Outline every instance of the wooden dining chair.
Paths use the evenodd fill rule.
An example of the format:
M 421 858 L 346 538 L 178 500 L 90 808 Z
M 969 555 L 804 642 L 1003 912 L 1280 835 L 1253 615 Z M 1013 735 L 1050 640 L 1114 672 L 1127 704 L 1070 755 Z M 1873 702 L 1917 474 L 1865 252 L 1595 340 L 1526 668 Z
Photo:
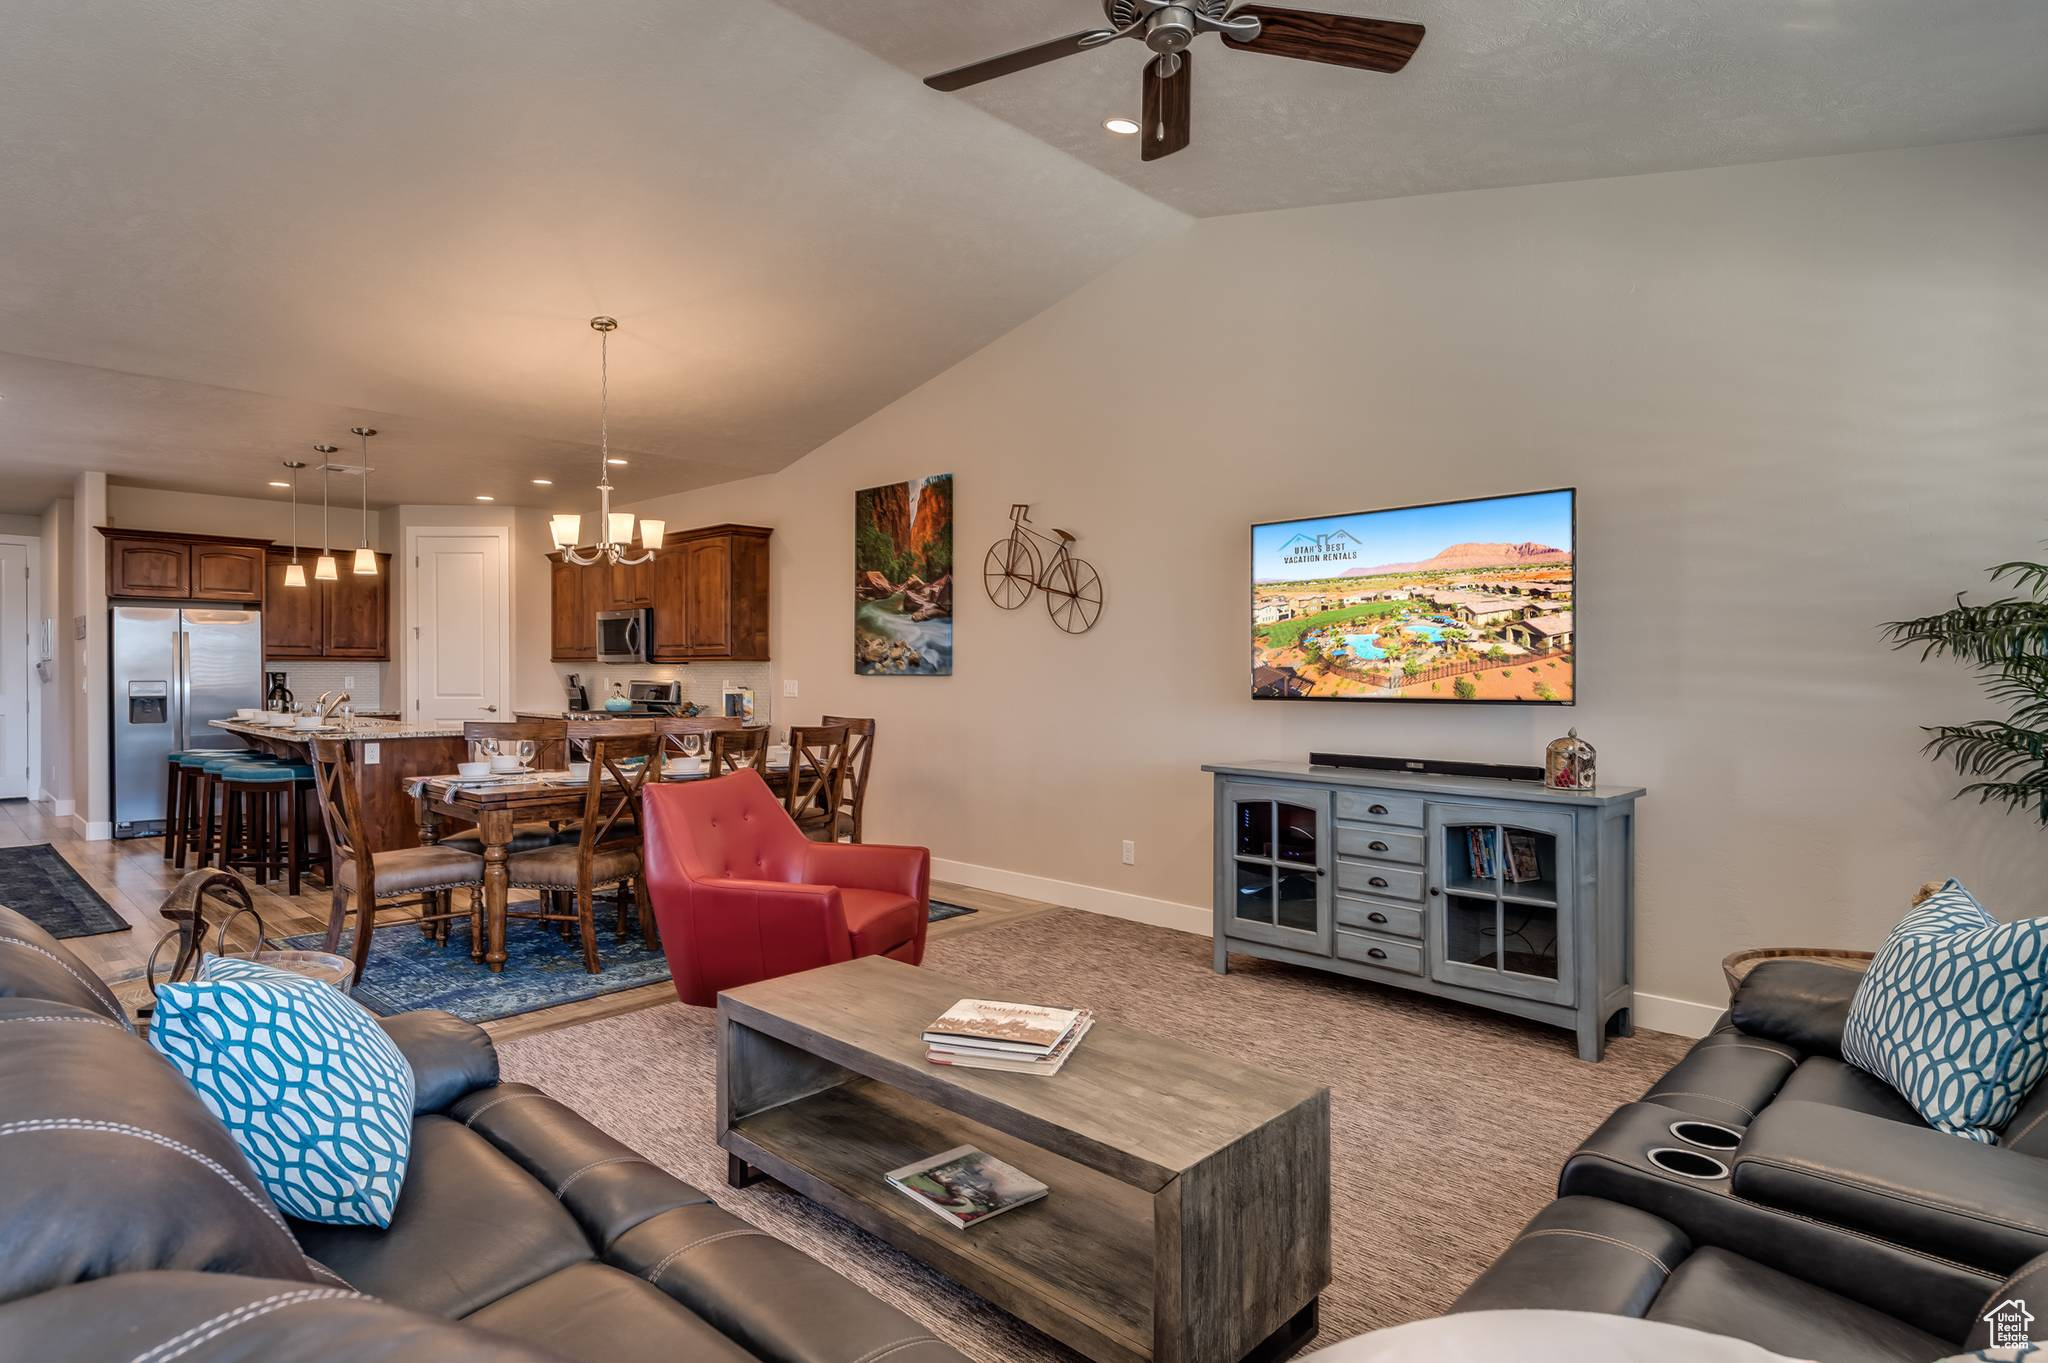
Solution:
M 654 720 L 654 726 L 664 739 L 663 757 L 665 761 L 681 758 L 692 758 L 709 755 L 711 738 L 717 733 L 741 728 L 743 721 L 737 718 L 718 716 L 666 716 Z
M 577 841 L 512 855 L 507 864 L 510 885 L 541 892 L 538 909 L 507 910 L 507 917 L 575 926 L 580 935 L 586 969 L 595 975 L 601 968 L 594 927 L 595 893 L 601 886 L 620 886 L 618 931 L 626 931 L 624 890 L 629 884 L 637 905 L 642 934 L 652 944 L 656 934 L 642 876 L 642 850 L 637 817 L 644 782 L 659 779 L 665 736 L 649 724 L 628 727 L 625 723 L 608 723 L 602 735 L 589 738 L 590 765 Z
M 463 724 L 463 737 L 471 760 L 484 761 L 495 755 L 516 755 L 521 742 L 534 744 L 532 766 L 537 770 L 562 770 L 568 765 L 567 721 L 559 719 L 526 719 L 509 721 L 468 721 Z M 513 853 L 536 850 L 573 838 L 573 833 L 566 836 L 559 824 L 543 821 L 529 821 L 516 824 L 508 850 Z M 449 846 L 481 855 L 483 846 L 480 834 L 473 828 L 440 836 L 436 845 Z
M 445 943 L 449 921 L 470 918 L 472 956 L 482 955 L 480 916 L 472 912 L 473 902 L 457 910 L 453 890 L 482 887 L 483 858 L 445 843 L 371 853 L 366 837 L 355 761 L 347 740 L 315 737 L 311 742 L 316 792 L 332 856 L 330 911 L 324 949 L 336 953 L 351 909 L 355 917 L 351 984 L 361 981 L 379 910 L 418 906 L 420 920 Z
M 821 724 L 829 726 L 845 726 L 849 733 L 846 776 L 841 802 L 839 831 L 848 835 L 849 841 L 860 844 L 863 840 L 863 813 L 877 722 L 872 718 L 843 717 L 827 715 L 821 717 Z
M 842 792 L 846 777 L 849 731 L 845 725 L 791 726 L 788 783 L 785 793 L 785 808 L 807 837 L 815 841 L 837 842 Z
M 721 776 L 751 766 L 766 778 L 769 731 L 766 725 L 719 730 L 711 734 L 711 753 L 708 775 Z

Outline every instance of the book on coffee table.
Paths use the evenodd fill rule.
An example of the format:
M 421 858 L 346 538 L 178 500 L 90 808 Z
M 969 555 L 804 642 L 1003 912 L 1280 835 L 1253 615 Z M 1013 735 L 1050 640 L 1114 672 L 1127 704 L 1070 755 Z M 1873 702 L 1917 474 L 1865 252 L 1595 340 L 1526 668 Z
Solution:
M 929 1044 L 925 1059 L 931 1064 L 1019 1073 L 1050 1075 L 1058 1072 L 1094 1022 L 1092 1010 L 1081 1010 L 1076 1022 L 1050 1052 L 1041 1057 L 989 1049 L 965 1043 Z
M 926 1027 L 921 1038 L 930 1045 L 971 1046 L 985 1051 L 1031 1057 L 1045 1057 L 1068 1035 L 1080 1018 L 1080 1010 L 987 1000 L 962 999 Z
M 963 1229 L 1046 1196 L 1048 1187 L 1006 1163 L 971 1146 L 961 1146 L 886 1173 L 888 1183 L 957 1228 Z

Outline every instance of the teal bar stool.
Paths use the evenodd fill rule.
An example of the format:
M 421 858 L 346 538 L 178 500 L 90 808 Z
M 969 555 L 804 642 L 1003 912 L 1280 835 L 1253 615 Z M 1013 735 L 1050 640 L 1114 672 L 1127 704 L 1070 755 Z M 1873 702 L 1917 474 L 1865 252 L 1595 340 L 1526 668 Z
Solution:
M 307 859 L 307 823 L 303 796 L 313 790 L 313 769 L 307 764 L 276 760 L 222 765 L 211 777 L 219 784 L 222 821 L 221 865 L 224 869 L 249 871 L 260 886 L 276 878 L 286 881 L 290 895 L 297 896 Z
M 198 829 L 195 856 L 196 865 L 203 868 L 215 864 L 226 870 L 227 864 L 221 856 L 221 822 L 217 817 L 221 812 L 220 775 L 229 766 L 257 766 L 271 764 L 277 760 L 268 754 L 246 749 L 230 750 L 199 750 L 186 753 L 195 760 L 186 768 L 194 773 L 192 792 L 188 798 L 194 810 L 193 819 Z
M 200 765 L 205 761 L 223 755 L 221 750 L 193 750 L 173 751 L 168 755 L 166 772 L 165 827 L 163 842 L 163 857 L 180 869 L 184 868 L 189 845 L 198 831 L 196 792 Z

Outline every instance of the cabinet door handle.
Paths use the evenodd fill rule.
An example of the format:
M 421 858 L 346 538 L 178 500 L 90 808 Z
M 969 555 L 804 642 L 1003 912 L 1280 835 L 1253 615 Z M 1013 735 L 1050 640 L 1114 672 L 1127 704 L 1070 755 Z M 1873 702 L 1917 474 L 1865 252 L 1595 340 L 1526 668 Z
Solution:
M 1314 873 L 1319 877 L 1327 876 L 1327 870 L 1321 866 L 1317 866 L 1314 870 Z
M 1383 913 L 1377 912 L 1368 913 L 1368 920 L 1373 923 L 1383 925 L 1387 924 L 1389 920 Z
M 1374 876 L 1369 878 L 1369 885 L 1376 888 L 1387 888 L 1389 883 L 1386 878 L 1379 876 Z
M 1377 960 L 1383 960 L 1387 959 L 1387 953 L 1382 949 L 1375 947 L 1368 949 L 1367 954 L 1370 958 Z
M 1375 840 L 1369 843 L 1369 850 L 1377 852 L 1387 852 L 1389 848 L 1385 841 Z
M 1387 807 L 1382 804 L 1375 803 L 1369 807 L 1368 813 L 1375 815 L 1385 815 L 1389 812 Z
M 1431 887 L 1429 892 L 1432 897 L 1440 896 L 1442 892 L 1440 887 L 1435 887 Z

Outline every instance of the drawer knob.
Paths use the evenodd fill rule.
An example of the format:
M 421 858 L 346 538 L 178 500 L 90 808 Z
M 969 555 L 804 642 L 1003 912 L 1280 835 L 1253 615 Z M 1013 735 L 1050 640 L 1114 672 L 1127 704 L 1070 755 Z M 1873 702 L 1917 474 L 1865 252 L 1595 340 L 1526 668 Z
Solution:
M 1442 892 L 1440 888 L 1432 886 L 1429 892 L 1432 897 L 1440 896 Z
M 1387 852 L 1389 848 L 1385 841 L 1375 840 L 1369 843 L 1369 850 L 1377 852 Z
M 1373 912 L 1368 915 L 1368 921 L 1376 924 L 1385 925 L 1389 921 L 1385 914 L 1378 912 Z
M 1387 807 L 1382 804 L 1375 803 L 1369 807 L 1369 813 L 1376 815 L 1385 815 L 1389 812 Z
M 1378 876 L 1370 877 L 1368 884 L 1376 888 L 1384 888 L 1388 887 L 1389 883 L 1384 877 Z
M 1387 953 L 1382 949 L 1375 947 L 1368 949 L 1367 954 L 1370 958 L 1377 960 L 1383 960 L 1387 959 Z

